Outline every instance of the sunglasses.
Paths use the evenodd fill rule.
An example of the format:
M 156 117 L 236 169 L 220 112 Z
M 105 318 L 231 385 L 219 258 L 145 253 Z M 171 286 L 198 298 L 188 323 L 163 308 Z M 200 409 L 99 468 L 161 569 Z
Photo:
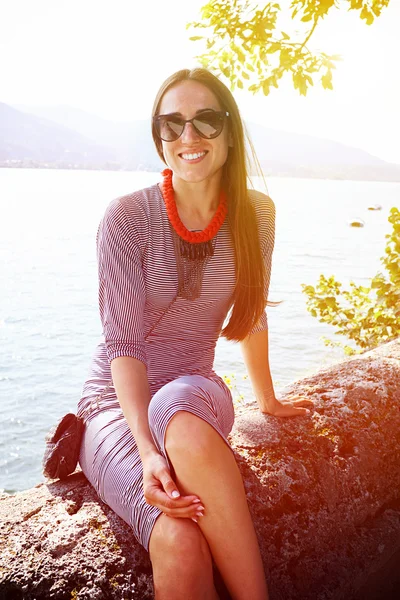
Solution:
M 153 119 L 154 126 L 157 134 L 160 139 L 167 142 L 176 141 L 183 133 L 186 123 L 191 123 L 199 136 L 205 139 L 213 139 L 220 135 L 223 129 L 225 118 L 229 116 L 229 113 L 225 111 L 216 111 L 212 109 L 205 109 L 196 114 L 192 119 L 186 120 L 175 113 L 160 115 L 156 115 Z

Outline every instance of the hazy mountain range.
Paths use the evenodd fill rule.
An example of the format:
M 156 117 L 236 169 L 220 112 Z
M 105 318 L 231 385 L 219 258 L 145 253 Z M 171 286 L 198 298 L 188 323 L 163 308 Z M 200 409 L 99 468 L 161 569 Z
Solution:
M 112 122 L 84 111 L 66 106 L 45 107 L 11 106 L 0 102 L 0 167 L 21 167 L 160 171 L 165 167 L 156 153 L 151 136 L 149 120 L 120 123 Z M 275 130 L 248 121 L 246 125 L 265 175 L 392 181 L 400 181 L 400 165 L 388 163 L 364 151 L 335 142 L 310 136 Z

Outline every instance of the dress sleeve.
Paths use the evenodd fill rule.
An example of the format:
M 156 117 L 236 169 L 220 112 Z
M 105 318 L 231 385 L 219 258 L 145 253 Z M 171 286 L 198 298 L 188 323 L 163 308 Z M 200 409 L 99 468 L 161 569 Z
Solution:
M 272 256 L 275 240 L 275 204 L 271 198 L 260 192 L 256 192 L 252 189 L 252 193 L 258 225 L 261 249 L 262 256 L 265 270 L 264 275 L 264 297 L 267 302 L 271 275 Z M 250 332 L 249 335 L 268 329 L 268 323 L 266 309 Z
M 128 216 L 121 201 L 118 197 L 109 204 L 99 225 L 96 238 L 99 284 L 99 308 L 108 359 L 110 363 L 114 358 L 122 356 L 130 356 L 142 361 L 147 367 L 147 361 L 144 336 L 145 285 L 142 264 L 142 252 L 139 234 L 134 220 Z

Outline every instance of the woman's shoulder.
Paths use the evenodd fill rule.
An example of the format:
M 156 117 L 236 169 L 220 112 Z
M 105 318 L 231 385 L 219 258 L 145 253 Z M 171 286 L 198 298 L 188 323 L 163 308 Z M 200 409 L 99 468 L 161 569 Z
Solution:
M 157 183 L 153 185 L 116 197 L 109 202 L 103 214 L 102 223 L 111 227 L 115 227 L 122 233 L 127 233 L 129 236 L 137 234 L 143 241 L 148 239 L 151 229 L 151 224 L 156 218 L 159 208 L 159 188 Z
M 270 196 L 258 190 L 248 188 L 247 190 L 249 198 L 255 207 L 260 207 L 266 209 L 270 208 L 270 209 L 275 207 L 274 202 Z
M 276 211 L 274 202 L 270 196 L 258 190 L 248 189 L 248 196 L 254 208 L 256 213 L 257 219 L 262 225 L 275 220 Z
M 146 248 L 149 238 L 152 208 L 157 201 L 157 184 L 113 198 L 106 207 L 98 227 L 96 238 L 97 242 L 105 236 L 110 236 L 116 238 L 124 239 L 126 243 L 131 244 L 137 241 L 141 247 Z
M 105 210 L 104 216 L 113 218 L 124 217 L 123 220 L 130 222 L 134 225 L 148 225 L 151 211 L 156 199 L 157 193 L 157 184 L 150 186 L 116 197 L 110 201 Z

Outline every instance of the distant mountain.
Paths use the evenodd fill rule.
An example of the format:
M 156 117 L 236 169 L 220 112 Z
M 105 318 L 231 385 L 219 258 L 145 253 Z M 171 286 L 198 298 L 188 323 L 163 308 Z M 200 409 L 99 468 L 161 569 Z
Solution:
M 20 105 L 13 107 L 0 103 L 0 166 L 16 166 L 80 168 L 159 171 L 164 167 L 155 150 L 151 135 L 150 120 L 138 121 L 127 123 L 116 123 L 78 109 L 66 106 L 46 107 L 31 107 Z M 400 181 L 400 166 L 386 162 L 361 150 L 328 140 L 271 129 L 252 123 L 245 123 L 265 175 L 394 181 Z
M 158 171 L 164 167 L 156 152 L 151 136 L 150 121 L 141 120 L 130 123 L 115 123 L 79 109 L 63 106 L 44 108 L 33 108 L 18 106 L 22 114 L 27 114 L 57 125 L 80 134 L 84 138 L 94 144 L 111 151 L 112 156 L 109 160 L 116 162 L 119 169 L 128 169 L 154 171 Z M 0 129 L 1 127 L 1 112 L 0 114 Z M 97 163 L 93 163 L 94 169 Z
M 102 164 L 115 160 L 116 156 L 112 148 L 101 145 L 86 137 L 80 133 L 47 119 L 22 112 L 0 102 L 0 164 L 9 163 L 23 161 L 32 161 L 36 163 L 49 163 L 53 164 L 78 163 L 84 166 L 95 163 Z

